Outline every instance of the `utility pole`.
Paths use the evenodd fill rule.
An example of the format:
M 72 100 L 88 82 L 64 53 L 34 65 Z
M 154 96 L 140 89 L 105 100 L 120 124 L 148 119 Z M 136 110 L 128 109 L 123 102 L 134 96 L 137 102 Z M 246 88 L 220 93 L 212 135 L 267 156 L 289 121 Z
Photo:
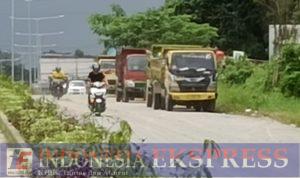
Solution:
M 21 65 L 21 81 L 24 82 L 24 65 L 22 60 Z
M 14 23 L 15 9 L 14 11 L 15 7 L 15 0 L 11 0 L 11 79 L 13 83 L 14 81 L 14 77 L 15 79 L 14 75 L 15 71 L 14 73 L 14 60 L 15 56 L 14 51 L 14 31 L 15 31 L 14 27 Z
M 62 18 L 65 16 L 63 15 L 58 15 L 56 16 L 52 16 L 36 18 L 34 18 L 32 19 L 36 21 L 36 35 L 37 33 L 36 40 L 36 45 L 40 47 L 37 48 L 37 58 L 35 62 L 35 66 L 37 71 L 35 72 L 37 75 L 37 79 L 40 80 L 40 60 L 42 53 L 42 49 L 41 47 L 42 41 L 41 37 L 44 36 L 59 35 L 65 33 L 63 32 L 59 32 L 44 34 L 40 34 L 39 25 L 40 27 L 40 21 L 44 20 L 57 19 Z M 39 34 L 41 35 L 38 35 Z
M 64 31 L 48 33 L 40 33 L 40 21 L 55 19 L 63 18 L 65 16 L 63 15 L 56 15 L 58 16 L 39 17 L 32 18 L 30 17 L 26 18 L 20 17 L 14 18 L 17 20 L 26 20 L 35 21 L 36 29 L 35 28 L 35 33 L 25 33 L 17 32 L 14 34 L 21 36 L 35 36 L 36 43 L 35 46 L 36 50 L 35 48 L 36 53 L 33 64 L 33 69 L 34 79 L 37 80 L 35 79 L 39 80 L 40 78 L 40 58 L 42 54 L 42 48 L 47 46 L 52 47 L 48 45 L 42 45 L 42 37 L 47 36 L 61 35 L 64 34 Z M 24 45 L 18 45 L 20 46 L 27 47 L 25 45 Z M 28 46 L 32 46 L 31 45 L 27 45 L 28 48 Z
M 27 9 L 28 17 L 27 15 L 28 21 L 28 35 L 29 33 L 28 40 L 28 52 L 29 68 L 29 85 L 32 86 L 32 48 L 30 47 L 32 44 L 32 39 L 31 32 L 32 34 L 31 25 L 31 19 L 30 21 L 31 15 L 31 4 L 32 0 L 25 0 L 27 3 Z
M 31 15 L 31 4 L 32 0 L 25 0 L 26 3 L 27 1 L 27 17 L 15 17 L 15 13 L 14 8 L 15 4 L 15 0 L 12 0 L 12 13 L 11 17 L 12 23 L 12 36 L 11 40 L 12 46 L 11 45 L 12 57 L 11 61 L 12 63 L 12 80 L 14 80 L 14 69 L 14 63 L 15 59 L 14 53 L 15 53 L 14 49 L 16 49 L 13 47 L 23 47 L 28 48 L 27 56 L 29 61 L 29 81 L 30 87 L 34 81 L 35 82 L 40 79 L 40 59 L 42 52 L 42 48 L 47 47 L 52 47 L 56 46 L 56 44 L 46 45 L 42 45 L 42 41 L 41 37 L 44 36 L 48 36 L 62 34 L 65 32 L 61 32 L 42 34 L 40 32 L 39 22 L 43 20 L 55 19 L 62 18 L 65 16 L 63 15 L 52 16 L 46 17 L 40 17 L 32 18 Z M 28 45 L 15 44 L 15 40 L 14 37 L 15 33 L 14 24 L 14 20 L 23 20 L 28 21 L 28 33 L 25 34 L 28 36 Z M 36 25 L 35 34 L 33 34 L 32 31 L 32 21 L 36 21 Z M 35 41 L 36 39 L 35 45 L 32 44 L 32 36 L 33 36 L 36 35 Z M 36 52 L 35 56 L 33 56 L 33 48 Z M 23 34 L 19 33 L 19 35 L 24 35 L 24 32 Z
M 38 74 L 39 70 L 40 56 L 39 51 L 41 51 L 41 46 L 40 48 L 41 42 L 41 37 L 37 35 L 36 38 L 36 44 L 38 47 L 37 46 L 36 51 L 37 53 L 36 58 L 34 62 L 34 73 L 35 77 L 34 75 L 35 80 L 39 81 L 37 80 L 39 80 L 39 76 Z M 39 32 L 39 21 L 40 20 L 36 21 L 36 34 L 40 33 Z
M 0 61 L 0 73 L 1 75 L 3 71 L 2 70 L 2 61 Z
M 79 77 L 78 72 L 78 58 L 74 59 L 76 60 L 76 79 L 80 78 Z

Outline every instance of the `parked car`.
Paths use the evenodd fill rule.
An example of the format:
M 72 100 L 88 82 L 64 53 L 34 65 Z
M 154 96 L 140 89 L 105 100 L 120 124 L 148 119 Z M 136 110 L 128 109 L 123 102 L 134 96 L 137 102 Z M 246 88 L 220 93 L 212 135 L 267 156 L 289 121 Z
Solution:
M 81 80 L 73 80 L 69 82 L 68 92 L 66 93 L 71 94 L 82 94 L 82 95 L 87 93 L 86 85 L 85 81 Z

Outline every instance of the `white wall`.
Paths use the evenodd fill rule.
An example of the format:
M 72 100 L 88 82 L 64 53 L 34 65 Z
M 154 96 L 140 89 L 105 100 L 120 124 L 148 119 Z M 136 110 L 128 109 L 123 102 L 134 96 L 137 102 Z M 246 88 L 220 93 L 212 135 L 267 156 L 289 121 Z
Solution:
M 269 58 L 270 60 L 273 56 L 274 52 L 274 44 L 275 34 L 275 30 L 274 25 L 269 25 Z M 300 25 L 296 25 L 295 27 L 297 31 L 297 35 L 296 42 L 299 43 L 300 43 Z M 294 25 L 287 25 L 288 29 L 291 30 Z M 279 31 L 279 25 L 276 25 L 276 27 Z
M 69 76 L 76 76 L 76 67 L 78 70 L 78 76 L 87 78 L 88 74 L 91 70 L 91 65 L 93 64 L 94 60 L 95 59 L 89 58 L 77 58 L 79 59 L 73 58 L 41 58 L 41 80 L 44 81 L 48 80 L 48 77 L 51 73 L 57 66 L 61 67 L 62 71 L 63 71 Z

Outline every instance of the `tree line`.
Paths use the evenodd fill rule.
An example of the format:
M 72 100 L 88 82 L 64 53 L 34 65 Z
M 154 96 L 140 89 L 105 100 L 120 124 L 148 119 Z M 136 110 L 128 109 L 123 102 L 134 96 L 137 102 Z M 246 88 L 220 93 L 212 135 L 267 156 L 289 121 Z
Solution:
M 245 51 L 250 58 L 267 59 L 268 43 L 268 26 L 278 24 L 280 28 L 275 28 L 275 35 L 279 37 L 274 41 L 274 48 L 279 49 L 287 39 L 291 38 L 293 32 L 289 31 L 286 27 L 286 24 L 295 24 L 299 22 L 300 17 L 299 4 L 299 0 L 188 0 L 165 0 L 164 6 L 156 9 L 150 9 L 144 12 L 128 16 L 122 8 L 117 4 L 112 5 L 112 14 L 92 14 L 89 19 L 89 24 L 93 32 L 100 36 L 100 41 L 106 48 L 113 47 L 127 46 L 140 47 L 148 47 L 154 43 L 185 44 L 195 44 L 199 45 L 217 47 L 230 53 L 234 50 L 240 50 Z

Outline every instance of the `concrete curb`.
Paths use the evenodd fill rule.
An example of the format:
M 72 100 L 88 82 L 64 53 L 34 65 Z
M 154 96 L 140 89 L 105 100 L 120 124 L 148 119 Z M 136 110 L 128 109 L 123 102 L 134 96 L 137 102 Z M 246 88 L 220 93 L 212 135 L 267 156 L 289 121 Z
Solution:
M 7 117 L 6 117 L 4 113 L 0 112 L 0 123 L 2 126 L 4 130 L 6 138 L 7 137 L 9 138 L 7 138 L 10 142 L 17 143 L 26 143 L 24 139 L 16 128 L 9 122 Z

